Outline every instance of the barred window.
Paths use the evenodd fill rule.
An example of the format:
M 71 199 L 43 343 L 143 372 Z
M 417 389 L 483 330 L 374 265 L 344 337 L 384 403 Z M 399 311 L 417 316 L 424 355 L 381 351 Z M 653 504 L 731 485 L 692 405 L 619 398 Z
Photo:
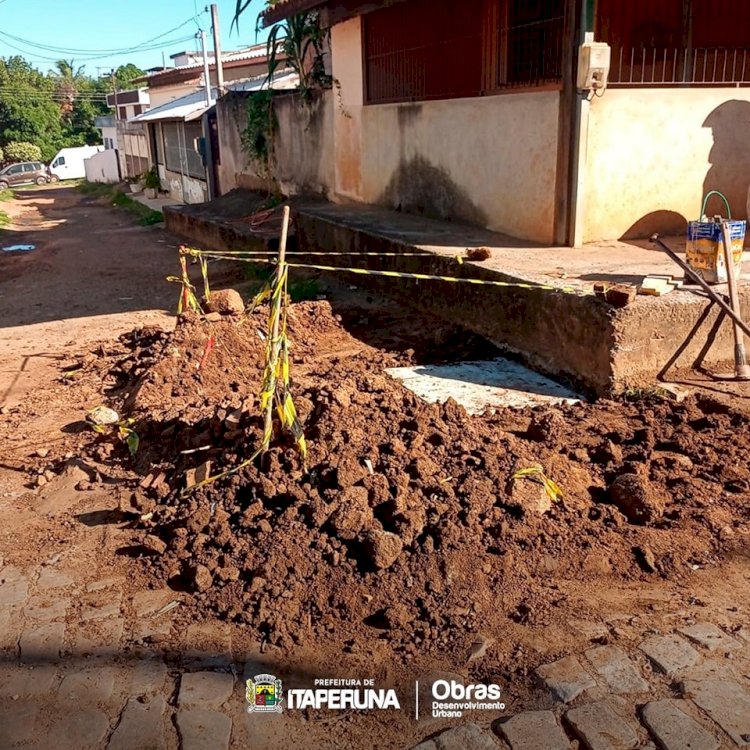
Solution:
M 366 100 L 368 104 L 479 96 L 500 89 L 517 86 L 535 86 L 560 82 L 562 66 L 562 39 L 564 23 L 564 0 L 462 0 L 460 11 L 450 0 L 413 0 L 375 11 L 363 17 L 363 35 Z
M 180 122 L 163 122 L 162 127 L 164 146 L 164 158 L 166 168 L 171 171 L 185 174 L 200 179 L 205 179 L 205 168 L 200 154 L 196 152 L 194 145 L 196 139 L 201 137 L 201 122 L 184 123 Z

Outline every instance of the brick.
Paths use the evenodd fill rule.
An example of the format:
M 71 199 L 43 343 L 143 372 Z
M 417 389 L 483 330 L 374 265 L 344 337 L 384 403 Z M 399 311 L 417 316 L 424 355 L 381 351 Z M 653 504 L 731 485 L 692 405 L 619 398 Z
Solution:
M 232 728 L 232 720 L 227 716 L 218 712 L 199 709 L 178 711 L 176 719 L 179 733 L 181 750 L 226 750 L 229 746 Z
M 616 646 L 602 646 L 586 650 L 586 656 L 600 676 L 605 680 L 612 692 L 619 694 L 641 693 L 650 691 L 650 687 L 640 674 L 636 666 L 622 649 Z
M 743 646 L 739 641 L 725 633 L 715 625 L 711 623 L 696 623 L 692 625 L 679 629 L 679 632 L 684 635 L 692 641 L 702 646 L 710 651 L 729 651 Z
M 677 700 L 663 700 L 649 703 L 643 708 L 642 715 L 643 722 L 650 732 L 662 750 L 683 750 L 687 747 L 691 750 L 718 750 L 719 743 L 715 736 L 684 712 L 685 701 Z
M 64 618 L 66 612 L 69 605 L 69 600 L 60 598 L 52 598 L 48 595 L 39 595 L 29 598 L 24 609 L 24 615 L 30 619 L 47 622 L 52 620 Z
M 70 587 L 73 583 L 73 579 L 65 573 L 49 568 L 43 568 L 40 574 L 36 585 L 38 590 L 42 591 L 44 590 Z
M 713 719 L 734 742 L 742 746 L 750 744 L 750 696 L 738 683 L 722 679 L 711 679 L 707 680 L 686 680 L 680 685 L 683 695 L 690 698 Z
M 150 698 L 130 698 L 123 711 L 118 724 L 109 741 L 108 750 L 130 750 L 134 748 L 141 748 L 151 750 L 159 750 L 166 747 L 164 728 L 164 718 L 167 708 L 167 704 L 162 696 L 154 696 Z
M 589 674 L 585 671 L 576 657 L 568 656 L 555 662 L 539 667 L 536 671 L 537 676 L 542 680 L 557 700 L 566 703 L 571 701 L 586 690 L 596 687 L 596 684 Z
M 443 732 L 435 737 L 414 747 L 413 750 L 498 750 L 498 746 L 494 739 L 487 733 L 482 731 L 476 724 L 471 723 Z
M 547 750 L 569 750 L 570 743 L 565 733 L 558 723 L 553 712 L 549 711 L 533 711 L 519 714 L 500 724 L 496 727 L 496 731 L 506 740 L 513 750 L 538 750 L 543 747 Z
M 571 709 L 565 714 L 565 720 L 587 750 L 632 750 L 638 746 L 639 738 L 633 726 L 617 715 L 606 702 L 598 702 Z
M 668 635 L 666 636 L 654 636 L 647 639 L 639 645 L 639 649 L 648 656 L 655 666 L 667 675 L 672 675 L 686 668 L 696 665 L 701 659 L 700 655 L 696 650 L 677 635 Z
M 197 672 L 183 674 L 181 678 L 178 702 L 179 708 L 188 708 L 195 707 L 207 709 L 217 709 L 231 697 L 234 685 L 234 678 L 232 674 L 217 672 Z
M 57 660 L 64 649 L 65 623 L 46 623 L 27 630 L 21 634 L 20 645 L 21 658 L 26 662 L 33 661 L 44 661 Z
M 102 667 L 88 669 L 67 674 L 63 679 L 58 692 L 59 700 L 78 703 L 84 702 L 89 703 L 106 703 L 111 697 L 114 689 L 115 671 L 111 668 Z

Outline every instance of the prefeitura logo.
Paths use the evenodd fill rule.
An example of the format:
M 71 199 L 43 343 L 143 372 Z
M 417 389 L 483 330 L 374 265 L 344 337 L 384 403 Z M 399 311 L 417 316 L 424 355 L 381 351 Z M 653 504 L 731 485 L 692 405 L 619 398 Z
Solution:
M 246 681 L 246 699 L 248 703 L 247 712 L 252 713 L 282 713 L 282 682 L 273 675 L 263 674 Z

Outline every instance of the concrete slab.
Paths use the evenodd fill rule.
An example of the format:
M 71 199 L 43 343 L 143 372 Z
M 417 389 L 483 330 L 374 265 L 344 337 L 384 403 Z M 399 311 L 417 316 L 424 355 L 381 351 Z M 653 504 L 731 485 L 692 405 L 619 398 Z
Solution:
M 480 414 L 489 406 L 522 408 L 532 406 L 579 402 L 582 398 L 579 394 L 514 361 L 504 358 L 498 358 L 488 361 L 466 362 L 452 364 L 394 368 L 386 370 L 388 375 L 403 382 L 405 387 L 429 403 L 444 403 L 450 397 L 463 406 L 469 414 Z
M 601 396 L 636 387 L 650 387 L 666 368 L 692 368 L 698 361 L 731 362 L 734 346 L 731 326 L 719 323 L 716 310 L 698 288 L 686 287 L 660 298 L 641 296 L 625 308 L 616 309 L 591 294 L 596 281 L 640 283 L 647 274 L 666 274 L 681 277 L 681 269 L 647 242 L 611 242 L 579 248 L 543 247 L 475 227 L 420 217 L 371 206 L 334 204 L 299 197 L 291 200 L 295 215 L 296 252 L 337 252 L 326 265 L 510 283 L 507 287 L 441 281 L 336 273 L 341 279 L 457 322 L 522 358 L 528 365 L 553 376 L 562 376 Z M 168 229 L 204 247 L 221 250 L 273 247 L 279 235 L 272 220 L 254 229 L 245 220 L 261 205 L 259 194 L 233 195 L 234 191 L 212 203 L 164 210 Z M 746 263 L 739 290 L 745 316 L 750 317 L 750 267 Z M 491 256 L 485 261 L 458 261 L 469 248 L 488 247 Z M 301 264 L 325 264 L 325 258 L 294 256 Z M 685 247 L 683 238 L 674 238 L 669 244 L 679 251 Z M 362 252 L 379 253 L 382 257 L 361 257 Z

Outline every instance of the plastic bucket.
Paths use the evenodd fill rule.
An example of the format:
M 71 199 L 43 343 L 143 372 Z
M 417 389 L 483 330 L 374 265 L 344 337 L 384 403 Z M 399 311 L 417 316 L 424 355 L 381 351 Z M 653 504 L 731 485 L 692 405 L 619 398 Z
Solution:
M 712 190 L 705 198 L 702 210 L 702 220 L 688 222 L 686 256 L 687 264 L 709 284 L 727 283 L 728 278 L 723 247 L 722 225 L 720 220 L 714 219 L 709 221 L 705 215 L 705 210 L 708 199 L 715 194 L 722 198 L 727 210 L 731 241 L 732 258 L 735 276 L 739 276 L 742 263 L 744 242 L 747 221 L 732 221 L 728 203 L 723 195 Z

